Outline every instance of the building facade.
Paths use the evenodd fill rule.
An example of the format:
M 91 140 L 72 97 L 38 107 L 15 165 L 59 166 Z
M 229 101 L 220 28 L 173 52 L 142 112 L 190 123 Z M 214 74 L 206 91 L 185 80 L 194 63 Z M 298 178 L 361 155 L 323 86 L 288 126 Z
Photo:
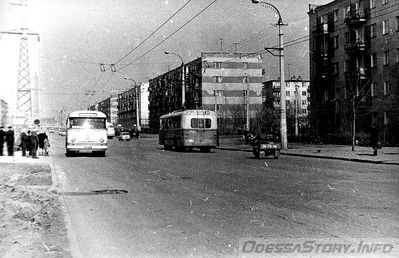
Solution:
M 118 123 L 122 128 L 129 129 L 134 129 L 138 128 L 137 122 L 140 118 L 140 113 L 138 109 L 137 109 L 140 105 L 140 101 L 139 92 L 135 87 L 119 94 L 118 95 Z
M 309 114 L 310 93 L 309 88 L 310 82 L 299 77 L 294 76 L 290 80 L 286 80 L 285 86 L 286 96 L 287 127 L 287 134 L 291 136 L 297 136 L 301 135 L 303 136 L 308 133 L 307 130 L 309 126 L 308 114 Z M 263 106 L 272 110 L 277 113 L 277 117 L 279 116 L 280 104 L 280 79 L 276 80 L 272 80 L 264 82 L 263 94 Z
M 399 116 L 399 80 L 398 76 L 399 72 L 399 0 L 337 0 L 322 6 L 310 5 L 309 11 L 310 31 L 310 57 L 311 107 L 310 114 L 313 133 L 326 139 L 346 141 L 352 129 L 353 120 L 355 122 L 356 133 L 360 135 L 368 135 L 371 124 L 376 124 L 379 128 L 381 140 L 387 144 L 399 144 Z M 326 120 L 325 116 L 331 118 Z
M 97 104 L 97 110 L 102 112 L 106 115 L 107 119 L 107 121 L 111 123 L 115 126 L 117 126 L 118 122 L 118 97 L 113 95 L 110 96 L 110 97 L 102 101 Z
M 0 126 L 5 126 L 9 123 L 8 118 L 8 103 L 2 99 L 0 99 Z
M 149 89 L 149 120 L 150 128 L 156 132 L 159 128 L 159 116 L 172 112 L 182 108 L 191 109 L 200 108 L 212 110 L 216 111 L 218 116 L 218 126 L 221 132 L 233 132 L 243 128 L 246 124 L 247 113 L 250 120 L 250 127 L 257 113 L 262 107 L 262 60 L 258 54 L 252 53 L 203 52 L 199 58 L 184 65 L 184 70 L 181 66 L 157 77 L 150 80 Z M 184 108 L 182 105 L 182 71 L 185 75 L 185 101 Z

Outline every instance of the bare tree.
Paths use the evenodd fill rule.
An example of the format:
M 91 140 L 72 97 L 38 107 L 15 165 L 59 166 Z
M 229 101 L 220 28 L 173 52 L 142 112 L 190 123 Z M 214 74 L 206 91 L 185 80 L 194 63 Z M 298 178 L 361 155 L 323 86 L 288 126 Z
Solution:
M 355 137 L 356 133 L 356 123 L 359 113 L 368 109 L 366 103 L 367 99 L 370 95 L 371 91 L 370 80 L 365 78 L 364 70 L 360 69 L 354 69 L 345 73 L 345 83 L 344 87 L 346 95 L 343 99 L 346 105 L 350 106 L 349 114 L 351 118 L 351 125 L 352 151 L 356 150 L 355 149 L 355 145 L 356 139 Z

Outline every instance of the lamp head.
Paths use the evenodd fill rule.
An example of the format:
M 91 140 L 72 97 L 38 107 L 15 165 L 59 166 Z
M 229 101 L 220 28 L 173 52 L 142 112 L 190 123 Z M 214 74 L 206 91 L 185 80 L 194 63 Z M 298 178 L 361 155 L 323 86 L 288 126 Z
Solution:
M 257 4 L 261 1 L 257 0 L 250 0 L 253 2 L 251 3 Z

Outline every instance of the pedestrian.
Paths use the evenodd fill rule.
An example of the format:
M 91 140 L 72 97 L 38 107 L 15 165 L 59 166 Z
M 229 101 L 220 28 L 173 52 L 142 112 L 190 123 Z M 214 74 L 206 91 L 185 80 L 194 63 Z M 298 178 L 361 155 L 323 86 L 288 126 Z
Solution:
M 136 128 L 135 133 L 137 140 L 139 137 L 140 133 L 140 129 L 138 128 Z
M 41 152 L 43 156 L 45 151 L 44 148 L 45 141 L 48 137 L 44 131 L 43 130 L 39 132 L 38 136 L 39 144 L 38 146 L 40 150 L 40 154 Z
M 6 134 L 4 130 L 4 126 L 0 126 L 0 156 L 3 156 L 3 152 L 4 146 L 5 136 Z
M 27 157 L 31 156 L 32 154 L 31 139 L 31 131 L 29 130 L 28 129 L 27 134 L 26 144 L 28 155 L 27 153 Z
M 371 127 L 370 136 L 370 144 L 373 149 L 373 156 L 376 156 L 377 154 L 378 147 L 379 143 L 379 132 L 378 128 L 374 123 Z
M 37 151 L 39 142 L 37 132 L 38 131 L 34 130 L 31 133 L 31 152 L 32 158 L 36 159 L 38 158 L 37 155 Z
M 8 156 L 13 156 L 14 148 L 14 144 L 15 140 L 14 131 L 12 130 L 12 126 L 8 126 L 8 129 L 6 133 L 6 138 L 7 148 Z
M 25 157 L 26 155 L 26 151 L 27 153 L 28 146 L 30 139 L 26 132 L 26 129 L 24 129 L 22 130 L 21 131 L 20 137 L 21 141 L 20 145 L 22 152 L 22 156 Z

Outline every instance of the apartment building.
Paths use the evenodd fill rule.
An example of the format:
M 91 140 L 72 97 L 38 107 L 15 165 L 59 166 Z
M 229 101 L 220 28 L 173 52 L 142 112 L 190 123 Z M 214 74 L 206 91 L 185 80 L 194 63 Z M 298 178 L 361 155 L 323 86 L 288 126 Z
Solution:
M 111 123 L 115 126 L 117 126 L 118 122 L 118 97 L 114 95 L 111 95 L 110 97 L 104 100 L 99 102 L 97 105 L 97 110 L 102 112 L 106 115 L 107 119 L 107 121 Z
M 310 39 L 310 93 L 311 99 L 310 117 L 314 134 L 333 141 L 348 139 L 352 126 L 353 114 L 356 114 L 356 132 L 360 134 L 369 134 L 370 124 L 376 124 L 379 128 L 381 140 L 387 144 L 399 144 L 399 116 L 399 81 L 399 0 L 337 0 L 322 6 L 309 5 Z
M 308 133 L 307 131 L 309 124 L 308 118 L 310 94 L 309 89 L 310 82 L 307 80 L 303 80 L 300 76 L 296 77 L 295 76 L 285 81 L 287 121 L 287 131 L 288 135 L 294 135 L 298 136 L 299 134 L 303 135 Z M 279 79 L 275 80 L 270 80 L 263 83 L 263 105 L 267 108 L 274 110 L 279 116 L 280 106 L 280 96 L 281 88 Z M 278 128 L 274 129 L 278 131 Z
M 257 112 L 262 106 L 262 60 L 258 54 L 254 53 L 203 52 L 200 57 L 182 66 L 168 72 L 150 80 L 149 87 L 149 123 L 150 127 L 153 131 L 157 131 L 159 127 L 159 116 L 184 108 L 188 109 L 202 108 L 216 111 L 218 115 L 218 124 L 220 129 L 226 132 L 233 132 L 243 128 L 246 123 L 246 116 L 248 113 L 251 121 L 255 118 Z M 184 107 L 182 105 L 182 75 L 183 71 L 185 75 L 185 100 Z
M 9 114 L 8 113 L 8 103 L 2 99 L 0 99 L 0 126 L 5 126 L 9 123 L 8 118 Z

